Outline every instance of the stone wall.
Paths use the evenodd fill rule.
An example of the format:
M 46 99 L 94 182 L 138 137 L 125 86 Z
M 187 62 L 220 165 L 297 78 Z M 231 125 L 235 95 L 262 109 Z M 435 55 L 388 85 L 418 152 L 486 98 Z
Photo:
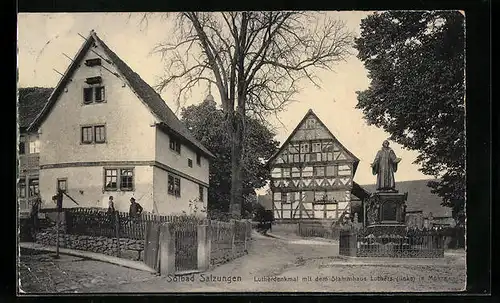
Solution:
M 271 227 L 271 232 L 281 233 L 286 234 L 297 234 L 298 230 L 298 224 L 296 223 L 287 223 L 275 222 Z
M 210 265 L 213 266 L 224 264 L 242 256 L 248 254 L 248 248 L 252 239 L 247 239 L 246 242 L 247 242 L 246 247 L 244 242 L 242 243 L 235 243 L 233 248 L 231 244 L 212 244 L 210 254 Z
M 92 252 L 115 256 L 132 260 L 143 260 L 144 240 L 124 239 L 119 239 L 119 246 L 116 238 L 110 238 L 98 236 L 75 235 L 60 233 L 59 237 L 60 247 L 65 248 Z M 47 246 L 56 246 L 56 231 L 55 227 L 51 227 L 36 234 L 36 243 L 37 243 Z M 118 255 L 118 245 L 120 249 L 120 253 Z
M 220 222 L 213 222 L 210 228 L 211 232 L 208 233 L 210 245 L 210 265 L 215 266 L 226 263 L 242 256 L 248 254 L 248 250 L 251 244 L 252 227 L 251 222 L 235 222 L 230 223 Z

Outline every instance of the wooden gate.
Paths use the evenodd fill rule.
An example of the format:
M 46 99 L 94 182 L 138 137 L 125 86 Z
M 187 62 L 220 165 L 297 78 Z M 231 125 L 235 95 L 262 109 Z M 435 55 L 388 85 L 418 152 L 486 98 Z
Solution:
M 158 272 L 160 271 L 160 267 L 159 263 L 160 259 L 159 252 L 159 243 L 160 227 L 160 223 L 156 222 L 149 222 L 146 226 L 145 240 L 144 247 L 144 263 L 151 268 L 156 270 Z
M 198 268 L 197 255 L 198 245 L 197 232 L 197 228 L 198 224 L 195 222 L 184 222 L 180 224 L 175 224 L 173 227 L 173 231 L 175 235 L 175 271 L 178 272 L 195 270 Z

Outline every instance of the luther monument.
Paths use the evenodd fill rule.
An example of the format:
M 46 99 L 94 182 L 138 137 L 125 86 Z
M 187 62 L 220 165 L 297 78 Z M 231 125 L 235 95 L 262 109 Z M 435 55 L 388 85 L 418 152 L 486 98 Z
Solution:
M 394 174 L 396 172 L 401 159 L 396 156 L 393 150 L 389 147 L 389 143 L 386 139 L 382 144 L 382 148 L 377 153 L 374 160 L 371 164 L 372 174 L 377 175 L 376 192 L 372 194 L 365 205 L 365 209 L 367 228 L 371 229 L 376 234 L 392 233 L 399 234 L 405 231 L 405 211 L 406 207 L 407 193 L 399 193 L 396 188 L 396 184 Z
M 395 191 L 395 183 L 394 174 L 397 170 L 398 164 L 401 160 L 401 158 L 397 158 L 393 150 L 389 146 L 389 142 L 385 139 L 382 145 L 382 149 L 378 151 L 374 160 L 371 165 L 372 169 L 372 173 L 377 176 L 377 180 L 376 187 L 377 191 Z

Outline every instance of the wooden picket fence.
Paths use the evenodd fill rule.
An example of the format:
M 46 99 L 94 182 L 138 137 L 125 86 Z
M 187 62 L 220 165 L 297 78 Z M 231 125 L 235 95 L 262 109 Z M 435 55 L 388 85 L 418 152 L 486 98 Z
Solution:
M 214 265 L 224 263 L 247 253 L 247 249 L 252 231 L 252 224 L 247 221 L 237 221 L 225 222 L 190 216 L 144 214 L 134 217 L 122 212 L 109 213 L 104 209 L 71 208 L 63 210 L 65 217 L 65 228 L 67 234 L 113 237 L 141 240 L 145 240 L 144 255 L 144 263 L 156 270 L 160 271 L 160 248 L 164 239 L 160 238 L 160 227 L 162 223 L 168 222 L 170 226 L 175 248 L 174 253 L 175 272 L 195 270 L 199 267 L 198 250 L 202 242 L 198 237 L 199 228 L 206 227 L 210 248 L 206 247 L 209 252 L 209 264 Z
M 145 213 L 132 218 L 127 212 L 116 212 L 113 214 L 108 213 L 105 209 L 75 208 L 69 208 L 64 210 L 66 219 L 66 233 L 72 234 L 96 236 L 115 237 L 134 239 L 145 239 L 146 233 L 146 228 L 149 223 L 158 223 L 169 222 L 176 223 L 191 222 L 201 224 L 208 220 L 201 218 L 188 216 L 170 215 L 161 215 Z
M 341 231 L 345 230 L 360 229 L 360 224 L 344 225 L 346 226 L 333 224 L 330 222 L 321 223 L 319 222 L 299 222 L 297 225 L 297 235 L 304 237 L 317 237 L 336 240 L 339 240 L 340 235 Z

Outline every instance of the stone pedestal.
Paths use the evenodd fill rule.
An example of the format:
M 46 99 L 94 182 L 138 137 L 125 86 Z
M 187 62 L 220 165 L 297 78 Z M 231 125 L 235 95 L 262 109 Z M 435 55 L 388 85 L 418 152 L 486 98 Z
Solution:
M 407 196 L 409 194 L 396 192 L 374 192 L 368 200 L 366 210 L 367 222 L 367 231 L 371 231 L 376 236 L 385 234 L 388 235 L 390 234 L 403 235 L 406 229 L 405 220 L 405 212 Z

